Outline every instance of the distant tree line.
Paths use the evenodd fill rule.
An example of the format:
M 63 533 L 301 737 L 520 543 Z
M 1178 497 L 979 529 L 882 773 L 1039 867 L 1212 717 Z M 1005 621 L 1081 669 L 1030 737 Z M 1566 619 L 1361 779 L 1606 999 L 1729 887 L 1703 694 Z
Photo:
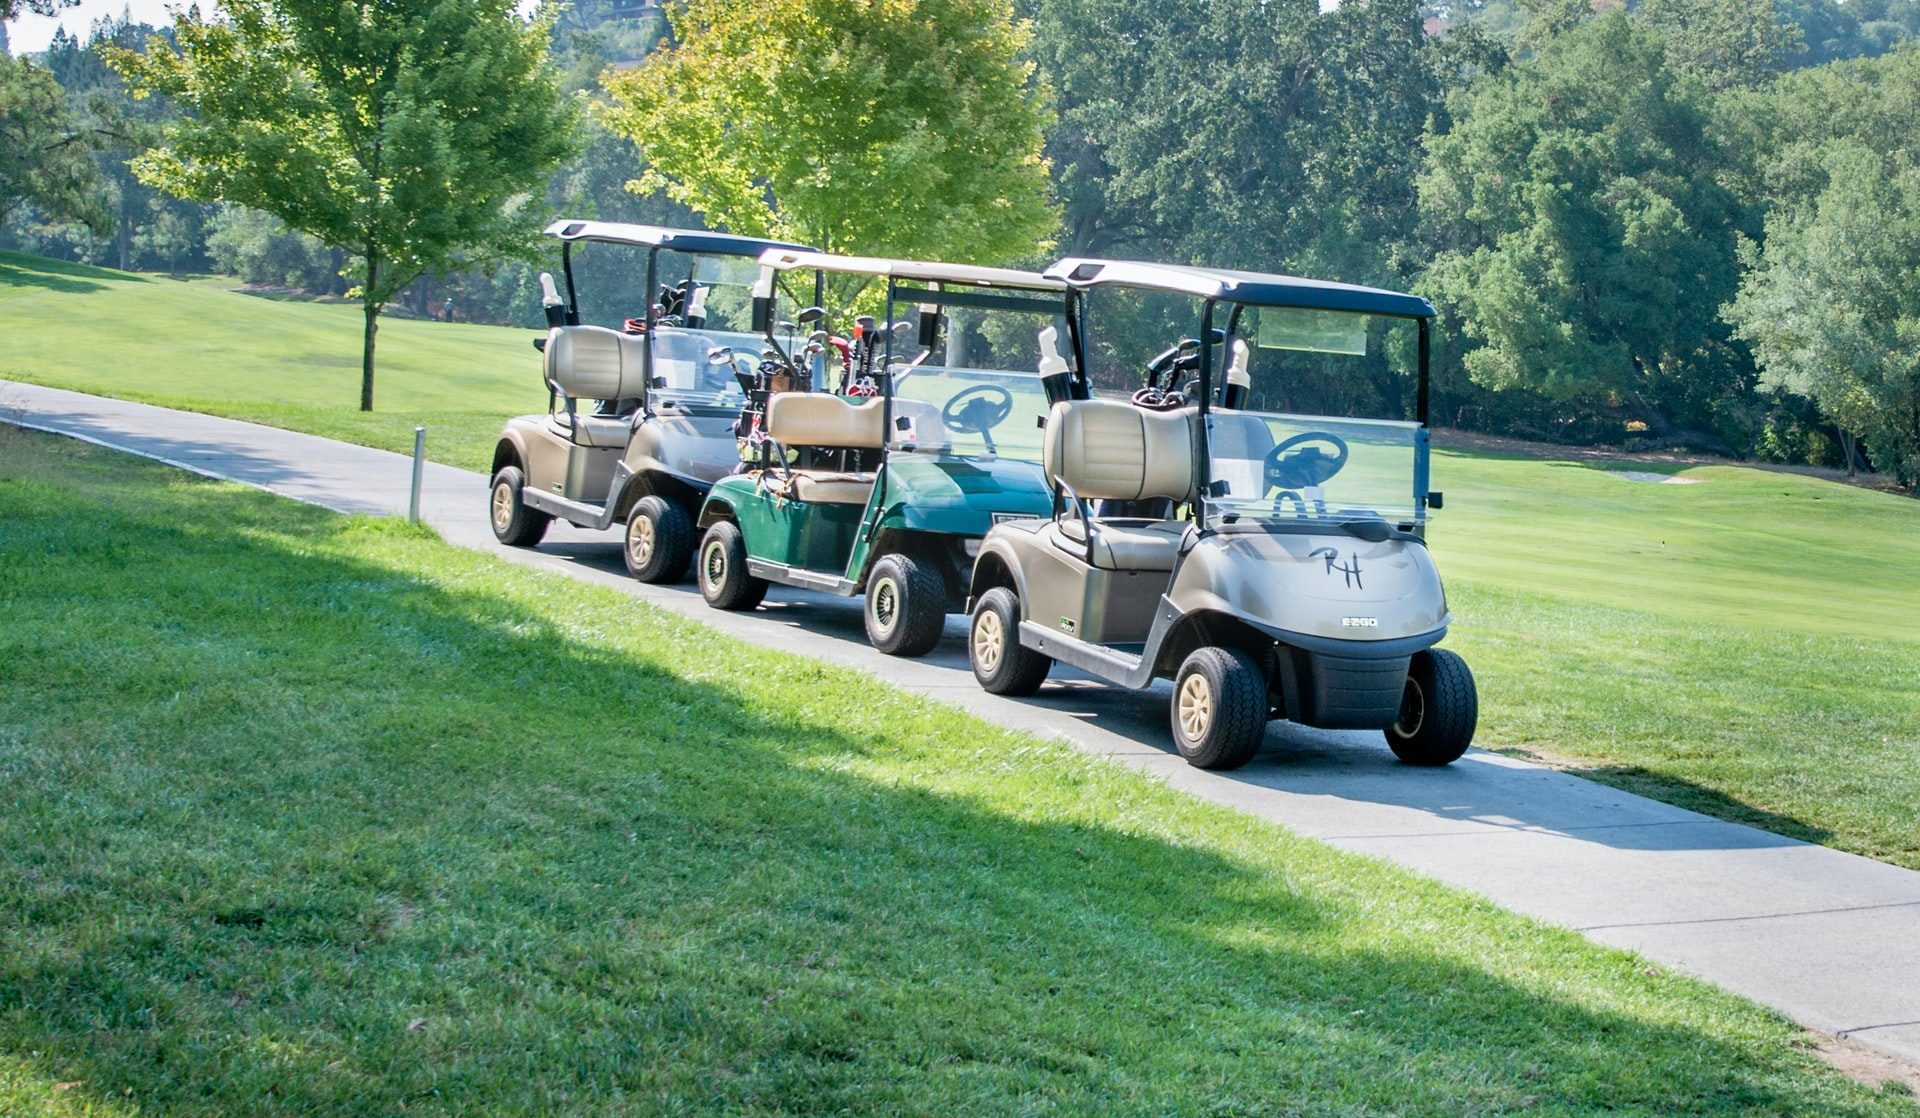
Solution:
M 1443 314 L 1435 412 L 1439 424 L 1535 439 L 1694 449 L 1826 465 L 1870 464 L 1912 487 L 1920 480 L 1920 160 L 1910 115 L 1920 99 L 1920 0 L 1373 0 L 1320 11 L 1318 0 L 1016 0 L 1034 100 L 1042 104 L 1049 191 L 1059 219 L 1045 252 L 1136 257 L 1284 271 L 1421 290 Z M 350 260 L 251 208 L 189 202 L 146 185 L 128 166 L 177 107 L 162 95 L 136 101 L 103 57 L 169 32 L 109 21 L 30 60 L 0 61 L 0 243 L 128 269 L 228 272 L 254 284 L 341 295 Z M 776 105 L 750 141 L 780 153 L 783 111 L 815 126 L 763 196 L 710 207 L 688 179 L 743 179 L 737 163 L 685 143 L 644 151 L 614 129 L 659 136 L 661 99 L 684 95 L 719 113 L 755 91 L 808 89 L 804 51 L 735 69 L 703 43 L 665 67 L 649 65 L 662 43 L 685 39 L 656 3 L 578 0 L 549 21 L 562 86 L 605 106 L 584 121 L 577 152 L 547 183 L 551 210 L 627 221 L 768 223 L 789 230 L 826 220 L 834 246 L 859 250 L 858 224 L 804 204 L 785 214 L 779 195 L 804 199 L 812 174 L 914 165 L 912 143 L 868 146 L 831 118 Z M 515 261 L 428 273 L 394 296 L 397 308 L 428 315 L 451 299 L 460 319 L 533 324 L 537 264 Z M 867 72 L 828 53 L 815 88 L 897 82 L 872 112 L 966 102 L 965 89 L 922 87 L 878 54 Z M 1369 379 L 1300 385 L 1294 407 L 1392 411 L 1407 390 L 1385 366 Z M 805 5 L 767 5 L 763 26 L 728 30 L 741 50 L 770 51 L 818 32 Z M 958 0 L 941 0 L 926 18 L 975 18 Z M 886 250 L 887 205 L 875 201 L 873 250 Z M 751 11 L 727 0 L 700 0 L 700 11 Z

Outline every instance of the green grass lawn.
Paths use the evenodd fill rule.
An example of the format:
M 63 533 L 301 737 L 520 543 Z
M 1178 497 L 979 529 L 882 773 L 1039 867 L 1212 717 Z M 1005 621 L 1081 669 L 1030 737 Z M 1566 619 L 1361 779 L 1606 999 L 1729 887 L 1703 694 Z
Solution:
M 1600 779 L 1702 810 L 1920 869 L 1920 606 L 1920 501 L 1794 475 L 1720 466 L 1685 471 L 1697 484 L 1648 484 L 1589 463 L 1443 451 L 1435 463 L 1435 482 L 1450 498 L 1431 533 L 1458 622 L 1449 642 L 1473 663 L 1482 691 L 1480 743 L 1541 757 Z M 359 315 L 351 306 L 272 302 L 222 290 L 210 280 L 185 283 L 0 254 L 0 376 L 206 410 L 407 452 L 415 422 L 427 423 L 431 456 L 482 470 L 504 417 L 544 406 L 529 331 L 394 320 L 381 331 L 380 412 L 356 413 Z
M 1750 1004 L 1405 873 L 1175 793 L 1121 767 L 1001 730 L 845 669 L 738 643 L 624 598 L 453 548 L 397 521 L 346 518 L 43 435 L 0 432 L 0 1114 L 29 1116 L 388 1113 L 1914 1115 L 1910 1095 L 1851 1084 L 1815 1061 L 1795 1028 Z
M 385 318 L 378 333 L 375 412 L 359 413 L 361 315 L 357 305 L 272 300 L 230 291 L 224 281 L 131 274 L 0 251 L 0 315 L 9 325 L 0 336 L 0 376 L 255 421 L 411 454 L 415 424 L 428 426 L 429 456 L 444 463 L 485 471 L 503 418 L 547 406 L 532 330 Z

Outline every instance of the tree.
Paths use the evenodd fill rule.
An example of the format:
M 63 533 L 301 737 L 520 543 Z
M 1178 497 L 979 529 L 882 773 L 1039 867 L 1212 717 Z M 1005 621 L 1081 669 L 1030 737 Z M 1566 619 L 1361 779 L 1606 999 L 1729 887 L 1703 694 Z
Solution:
M 80 222 L 99 233 L 112 226 L 94 169 L 92 150 L 98 137 L 67 108 L 67 95 L 49 72 L 31 61 L 0 54 L 0 220 L 22 202 L 30 202 L 48 216 Z
M 1761 84 L 1807 50 L 1800 27 L 1777 11 L 1772 0 L 1642 0 L 1635 15 L 1665 31 L 1668 64 L 1716 90 Z
M 1553 399 L 1608 399 L 1622 402 L 1660 434 L 1673 418 L 1712 426 L 1732 401 L 1745 398 L 1751 374 L 1742 354 L 1731 348 L 1715 311 L 1736 290 L 1738 204 L 1714 177 L 1726 160 L 1709 138 L 1702 93 L 1670 71 L 1660 33 L 1614 12 L 1553 38 L 1533 57 L 1475 84 L 1455 105 L 1456 128 L 1429 141 L 1431 163 L 1419 186 L 1428 233 L 1441 248 L 1422 286 L 1475 343 L 1463 361 L 1473 380 L 1492 389 L 1524 388 Z
M 636 69 L 606 74 L 608 126 L 636 142 L 649 166 L 629 188 L 642 193 L 658 188 L 699 215 L 736 233 L 789 238 L 833 250 L 997 263 L 1036 256 L 1056 228 L 1041 145 L 1050 110 L 1023 57 L 1030 29 L 1014 19 L 1009 0 L 690 0 L 671 14 L 678 45 L 658 50 Z
M 28 60 L 0 55 L 0 219 L 21 202 L 30 202 L 48 216 L 82 222 L 101 233 L 111 225 L 100 191 L 91 149 L 96 138 L 69 110 L 64 92 L 48 71 Z
M 1764 250 L 1748 250 L 1750 270 L 1726 315 L 1754 348 L 1768 385 L 1810 397 L 1844 430 L 1861 436 L 1875 462 L 1907 487 L 1920 488 L 1920 278 L 1912 263 L 1920 257 L 1920 171 L 1908 153 L 1889 158 L 1846 140 L 1827 145 L 1823 161 L 1829 185 L 1808 204 L 1782 209 L 1769 217 Z
M 349 267 L 364 311 L 361 410 L 372 411 L 377 317 L 396 294 L 423 273 L 532 250 L 545 176 L 574 150 L 578 103 L 560 95 L 548 52 L 547 24 L 521 20 L 512 0 L 387 0 L 375 5 L 327 0 L 224 0 L 225 21 L 215 21 L 190 8 L 175 17 L 176 48 L 154 39 L 145 55 L 121 50 L 109 56 L 137 94 L 164 94 L 192 112 L 165 125 L 163 143 L 135 163 L 142 179 L 184 197 L 249 205 L 356 257 Z
M 0 0 L 0 23 L 11 21 L 23 12 L 28 12 L 45 16 L 57 15 L 62 9 L 76 6 L 81 0 Z

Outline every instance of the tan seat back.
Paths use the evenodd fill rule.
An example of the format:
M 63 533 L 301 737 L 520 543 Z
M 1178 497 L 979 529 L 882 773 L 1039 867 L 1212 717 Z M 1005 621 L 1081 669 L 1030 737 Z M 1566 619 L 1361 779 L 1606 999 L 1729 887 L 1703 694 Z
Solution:
M 545 354 L 545 373 L 550 383 L 566 396 L 576 399 L 610 400 L 639 397 L 644 394 L 644 337 L 595 326 L 565 326 L 549 331 Z
M 1162 498 L 1186 502 L 1194 492 L 1192 429 L 1196 408 L 1154 413 L 1124 402 L 1098 401 L 1065 401 L 1055 404 L 1047 420 L 1043 459 L 1048 478 L 1061 477 L 1081 498 L 1127 500 Z
M 858 405 L 834 394 L 818 392 L 788 392 L 772 394 L 768 406 L 768 432 L 773 439 L 788 447 L 809 446 L 851 448 L 881 448 L 885 443 L 882 401 L 876 397 Z

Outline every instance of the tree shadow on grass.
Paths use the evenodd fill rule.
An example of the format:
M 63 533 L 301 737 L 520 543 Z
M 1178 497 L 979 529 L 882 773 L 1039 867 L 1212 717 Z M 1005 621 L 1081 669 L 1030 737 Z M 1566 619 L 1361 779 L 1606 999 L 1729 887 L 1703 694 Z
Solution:
M 0 287 L 36 287 L 66 294 L 83 294 L 105 291 L 109 282 L 151 283 L 146 276 L 18 253 L 0 251 Z
M 568 611 L 540 608 L 447 573 L 485 561 L 409 543 L 400 527 L 342 519 L 223 487 L 172 485 L 163 503 L 117 458 L 110 504 L 84 473 L 65 495 L 0 487 L 0 594 L 13 612 L 0 644 L 0 696 L 0 759 L 11 801 L 1 820 L 0 1054 L 105 1109 L 130 1102 L 153 1114 L 467 1112 L 1375 1113 L 1502 1112 L 1874 1113 L 1879 1103 L 1802 1071 L 1770 1035 L 1733 1040 L 1688 1021 L 1725 1010 L 1718 996 L 1401 875 L 1174 796 L 1062 748 L 1027 745 L 910 697 L 862 697 L 859 673 L 758 651 L 597 594 Z M 594 629 L 640 633 L 639 648 L 612 648 Z M 1049 764 L 1037 777 L 1015 759 L 1038 749 Z
M 1634 765 L 1574 765 L 1564 770 L 1581 777 L 1723 820 L 1747 825 L 1790 838 L 1822 845 L 1833 845 L 1834 834 L 1830 829 L 1811 823 L 1792 815 L 1755 806 L 1719 790 L 1674 775 Z

